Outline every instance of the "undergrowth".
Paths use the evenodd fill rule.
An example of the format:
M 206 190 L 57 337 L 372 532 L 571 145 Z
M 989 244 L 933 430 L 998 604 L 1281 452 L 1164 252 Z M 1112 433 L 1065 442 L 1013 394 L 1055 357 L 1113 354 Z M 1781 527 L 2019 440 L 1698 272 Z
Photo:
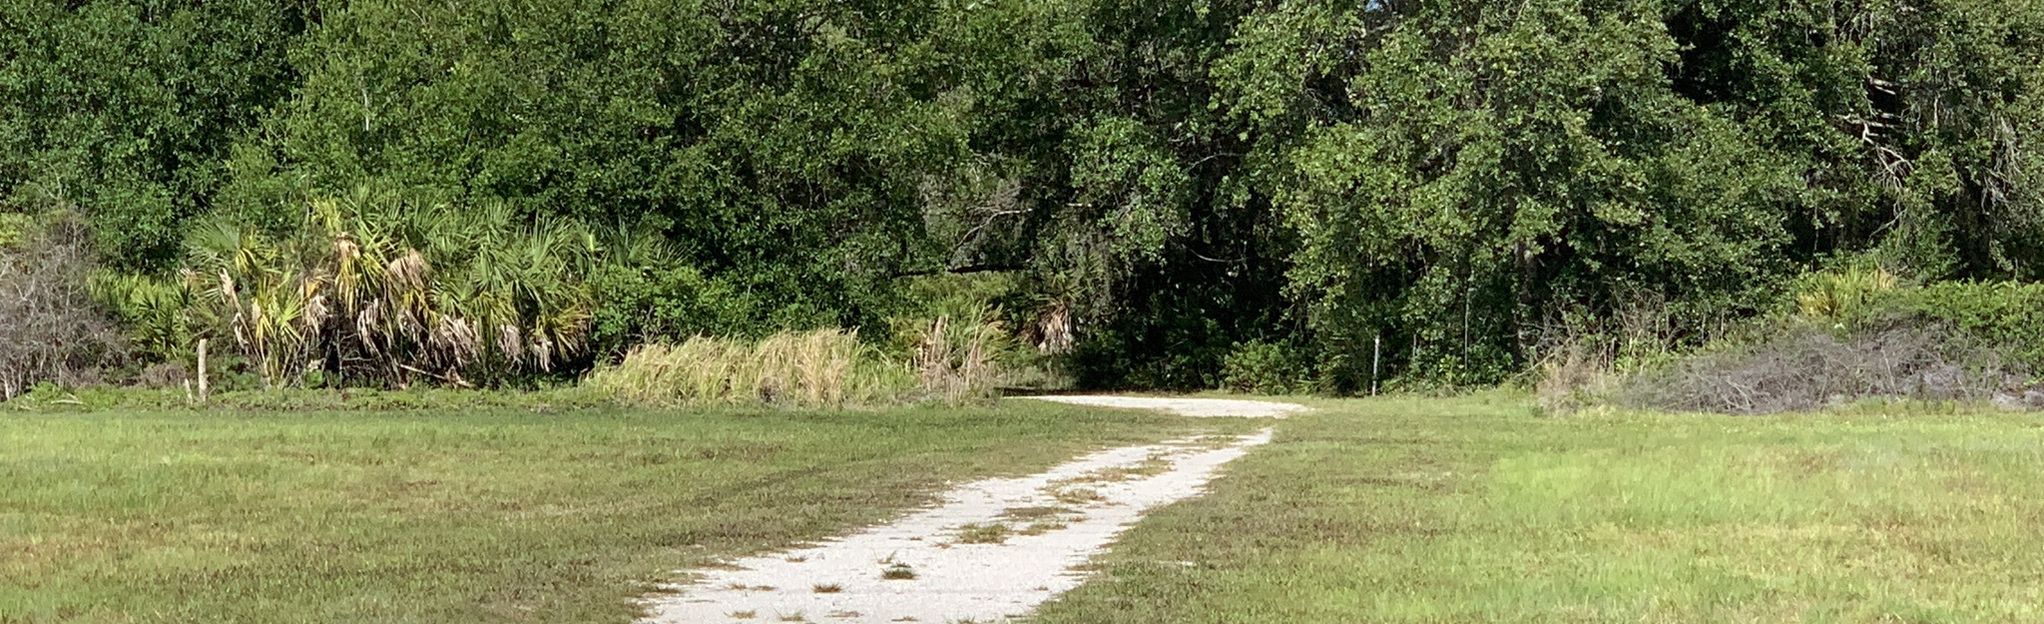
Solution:
M 1851 405 L 1866 400 L 1953 401 L 1994 401 L 2011 407 L 2033 402 L 2032 375 L 2044 362 L 2044 286 L 2006 282 L 1943 282 L 1913 285 L 1877 267 L 1852 267 L 1806 275 L 1764 314 L 1725 329 L 1707 339 L 1685 344 L 1680 337 L 1598 327 L 1591 331 L 1561 332 L 1535 367 L 1532 383 L 1544 411 L 1561 413 L 1603 403 L 1654 409 L 1745 414 L 1796 411 Z

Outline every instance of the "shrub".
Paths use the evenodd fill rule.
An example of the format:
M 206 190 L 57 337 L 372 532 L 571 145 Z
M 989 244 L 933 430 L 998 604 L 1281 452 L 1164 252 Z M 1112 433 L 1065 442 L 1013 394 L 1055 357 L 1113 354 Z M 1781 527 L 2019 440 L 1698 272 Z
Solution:
M 1275 394 L 1306 391 L 1310 389 L 1312 376 L 1307 358 L 1299 356 L 1299 350 L 1290 346 L 1260 341 L 1238 343 L 1223 359 L 1222 381 L 1225 389 L 1241 392 Z
M 861 342 L 853 331 L 818 330 L 805 332 L 782 332 L 757 341 L 699 336 L 678 344 L 648 343 L 631 350 L 618 365 L 601 368 L 586 380 L 588 386 L 622 403 L 665 406 L 711 404 L 828 407 L 902 400 L 913 393 L 914 383 L 905 366 L 884 361 L 872 347 Z
M 95 298 L 124 330 L 135 354 L 147 361 L 162 363 L 188 363 L 193 356 L 194 334 L 191 315 L 187 313 L 193 304 L 192 291 L 183 280 L 161 279 L 152 276 L 102 272 L 94 276 L 91 285 Z
M 2044 370 L 2044 285 L 1999 281 L 1981 282 L 1939 282 L 1916 288 L 1899 289 L 1882 295 L 1865 313 L 1848 317 L 1848 325 L 1854 327 L 1877 326 L 1900 318 L 1946 325 L 1989 345 L 2031 370 Z
M 1838 271 L 1812 273 L 1801 278 L 1796 288 L 1795 305 L 1798 313 L 1807 318 L 1820 319 L 1855 318 L 1866 314 L 1900 286 L 1899 280 L 1892 274 L 1878 267 L 1868 268 L 1854 268 Z
M 1607 396 L 1617 378 L 1615 361 L 1612 353 L 1593 340 L 1570 340 L 1557 347 L 1544 350 L 1533 368 L 1535 397 L 1542 411 L 1553 413 L 1564 413 L 1602 402 Z
M 1543 412 L 1563 413 L 1606 401 L 1620 379 L 1627 375 L 1668 363 L 1681 347 L 1681 336 L 1670 329 L 1681 325 L 1663 299 L 1649 297 L 1633 300 L 1610 315 L 1600 316 L 1580 307 L 1563 311 L 1539 330 L 1530 372 L 1536 398 Z
M 62 216 L 39 228 L 24 233 L 18 245 L 0 247 L 0 400 L 11 399 L 39 383 L 50 382 L 68 386 L 96 378 L 99 367 L 118 359 L 120 347 L 119 334 L 93 304 L 85 285 L 90 271 L 85 228 L 74 219 Z
M 1898 398 L 1936 400 L 1986 400 L 2005 387 L 2019 383 L 2027 373 L 2022 366 L 2003 357 L 1995 348 L 1965 333 L 1941 325 L 1901 322 L 1844 333 L 1803 323 L 1790 324 L 1769 338 L 1690 357 L 1628 378 L 1617 398 L 1626 405 L 1658 409 L 1748 414 L 1806 410 L 1867 398 Z
M 346 197 L 314 201 L 296 228 L 276 233 L 223 217 L 195 231 L 189 242 L 184 286 L 190 293 L 193 328 L 248 360 L 266 387 L 301 384 L 309 372 L 400 387 L 424 378 L 452 384 L 500 383 L 517 374 L 550 371 L 586 356 L 593 296 L 582 278 L 600 258 L 593 233 L 573 222 L 524 218 L 502 204 L 456 208 L 413 197 L 367 189 Z
M 603 244 L 603 255 L 588 277 L 588 286 L 595 298 L 591 328 L 591 348 L 598 359 L 614 361 L 635 345 L 658 341 L 680 341 L 695 335 L 738 336 L 760 336 L 785 327 L 818 327 L 832 323 L 775 325 L 776 317 L 753 288 L 729 275 L 710 276 L 689 263 L 659 231 L 641 228 L 614 232 Z
M 1800 279 L 1794 302 L 1795 317 L 1828 325 L 1843 331 L 1858 332 L 1881 329 L 1900 323 L 1941 326 L 1970 336 L 2032 370 L 2044 370 L 2044 284 L 2003 281 L 1953 281 L 1914 285 L 1903 283 L 1880 269 L 1852 269 L 1815 274 Z

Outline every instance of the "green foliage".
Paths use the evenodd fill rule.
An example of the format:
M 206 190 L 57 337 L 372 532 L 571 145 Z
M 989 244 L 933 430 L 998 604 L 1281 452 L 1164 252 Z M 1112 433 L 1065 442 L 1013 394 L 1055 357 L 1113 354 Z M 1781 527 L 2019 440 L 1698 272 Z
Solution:
M 198 3 L 128 0 L 59 3 L 42 0 L 0 0 L 0 92 L 0 201 L 35 209 L 75 209 L 89 217 L 96 244 L 114 266 L 158 269 L 175 260 L 185 221 L 206 212 L 226 173 L 222 160 L 232 140 L 254 129 L 294 88 L 296 76 L 285 56 L 312 19 L 313 4 L 299 0 L 229 0 Z
M 1313 390 L 1313 375 L 1308 360 L 1296 346 L 1258 341 L 1238 344 L 1223 361 L 1222 387 L 1233 391 L 1266 394 L 1283 394 Z
M 192 315 L 188 313 L 195 303 L 193 292 L 185 281 L 160 279 L 149 276 L 108 272 L 94 274 L 91 288 L 95 298 L 126 331 L 132 348 L 145 358 L 160 362 L 188 362 L 194 357 L 195 335 Z
M 1903 319 L 1946 326 L 1995 349 L 2020 363 L 2031 371 L 2044 371 L 2044 284 L 1997 281 L 1936 282 L 1922 287 L 1898 288 L 1878 291 L 1864 307 L 1825 317 L 1849 329 L 1863 329 Z
M 772 326 L 754 314 L 761 304 L 748 293 L 723 281 L 706 278 L 693 268 L 677 264 L 642 264 L 626 260 L 600 264 L 589 278 L 590 289 L 601 297 L 593 315 L 592 340 L 599 355 L 621 355 L 633 346 L 654 340 L 674 340 L 700 334 L 732 336 L 758 335 Z
M 810 3 L 765 0 L 595 3 L 208 2 L 0 0 L 0 214 L 73 210 L 88 216 L 96 253 L 125 280 L 175 281 L 183 269 L 218 272 L 179 247 L 226 223 L 280 249 L 297 245 L 307 204 L 362 188 L 400 189 L 430 213 L 488 211 L 481 219 L 527 232 L 488 248 L 528 256 L 458 263 L 463 277 L 492 284 L 439 302 L 495 323 L 514 317 L 576 334 L 572 360 L 612 359 L 647 341 L 855 326 L 884 343 L 889 318 L 937 319 L 907 275 L 1002 274 L 1003 325 L 1091 386 L 1218 386 L 1237 343 L 1297 344 L 1318 387 L 1352 392 L 1368 384 L 1378 344 L 1385 376 L 1416 387 L 1506 380 L 1537 361 L 1559 314 L 1613 319 L 1639 300 L 1663 302 L 1667 347 L 1701 344 L 1734 319 L 1756 316 L 1803 272 L 1848 258 L 1873 260 L 1903 281 L 2039 279 L 2044 248 L 2044 4 L 2029 0 L 1832 3 L 1809 0 L 1533 0 L 1517 3 L 1120 0 Z M 149 352 L 167 358 L 184 334 L 125 284 L 105 298 Z M 266 320 L 302 314 L 281 292 L 308 280 L 313 263 L 250 279 Z M 435 376 L 519 359 L 478 351 L 475 358 L 420 354 Z M 572 266 L 575 279 L 516 276 L 553 292 L 506 290 L 512 274 Z M 283 371 L 305 353 L 280 343 L 250 362 Z M 575 251 L 529 252 L 558 231 Z M 220 337 L 234 314 L 203 324 Z
M 292 229 L 269 231 L 221 218 L 198 228 L 190 239 L 183 287 L 193 303 L 186 310 L 200 333 L 246 357 L 265 387 L 303 383 L 305 374 L 316 371 L 381 384 L 406 385 L 421 377 L 449 383 L 500 383 L 512 374 L 550 371 L 586 356 L 594 298 L 583 279 L 603 256 L 595 235 L 577 222 L 554 219 L 521 220 L 502 204 L 454 208 L 420 196 L 364 188 L 344 198 L 315 200 Z
M 596 223 L 645 222 L 663 236 L 682 264 L 754 301 L 742 305 L 791 326 L 873 322 L 867 309 L 884 301 L 886 278 L 924 251 L 915 204 L 923 182 L 963 154 L 971 97 L 951 95 L 939 79 L 955 71 L 943 39 L 954 17 L 887 6 L 681 3 L 420 5 L 401 2 L 355 2 L 332 10 L 293 58 L 304 75 L 299 97 L 276 118 L 275 131 L 259 138 L 269 166 L 237 172 L 237 183 L 258 190 L 301 176 L 319 188 L 344 188 L 369 179 L 440 190 L 465 206 L 504 202 L 517 210 Z M 641 275 L 647 282 L 654 332 L 727 329 L 696 318 L 688 274 Z M 265 200 L 254 192 L 238 202 L 260 207 Z
M 24 242 L 30 229 L 32 220 L 29 215 L 20 213 L 0 212 L 0 249 L 9 248 L 16 248 Z
M 1794 302 L 1797 313 L 1805 318 L 1820 319 L 1836 319 L 1862 317 L 1867 314 L 1867 307 L 1874 304 L 1899 286 L 1898 278 L 1884 270 L 1874 267 L 1812 273 L 1798 280 Z

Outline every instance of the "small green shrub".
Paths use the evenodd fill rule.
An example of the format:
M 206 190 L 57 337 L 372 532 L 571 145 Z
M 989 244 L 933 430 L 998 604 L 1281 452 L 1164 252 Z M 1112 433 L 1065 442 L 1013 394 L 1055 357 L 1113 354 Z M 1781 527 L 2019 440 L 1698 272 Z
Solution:
M 93 296 L 125 331 L 136 354 L 146 360 L 157 362 L 188 362 L 194 357 L 193 348 L 195 344 L 192 317 L 187 312 L 194 303 L 191 289 L 181 281 L 161 279 L 151 276 L 104 272 L 94 276 L 91 282 Z
M 588 280 L 596 299 L 591 321 L 591 348 L 606 360 L 621 356 L 633 346 L 654 341 L 681 341 L 696 335 L 743 336 L 761 334 L 764 304 L 746 290 L 723 279 L 712 278 L 685 264 L 655 233 L 635 232 L 605 243 L 606 260 L 594 268 Z
M 11 212 L 0 212 L 0 249 L 18 247 L 25 239 L 33 222 L 27 214 Z
M 2033 370 L 2044 370 L 2044 284 L 2026 284 L 2010 282 L 1941 282 L 1918 288 L 1898 291 L 1883 299 L 1880 306 L 1858 321 L 1863 324 L 1881 322 L 1883 317 L 1911 317 L 1940 322 L 1994 347 Z
M 1300 350 L 1287 345 L 1258 341 L 1239 343 L 1224 357 L 1222 377 L 1224 387 L 1229 390 L 1248 393 L 1281 394 L 1310 391 L 1312 384 L 1312 372 L 1308 359 L 1300 355 Z
M 1854 317 L 1865 314 L 1902 285 L 1897 277 L 1878 267 L 1868 267 L 1811 273 L 1799 279 L 1796 286 L 1795 307 L 1800 316 L 1815 319 L 1833 319 Z

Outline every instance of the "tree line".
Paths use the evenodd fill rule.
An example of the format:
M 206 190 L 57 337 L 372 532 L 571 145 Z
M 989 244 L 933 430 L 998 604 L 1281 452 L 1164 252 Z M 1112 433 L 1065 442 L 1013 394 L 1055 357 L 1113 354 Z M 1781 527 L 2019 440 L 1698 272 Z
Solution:
M 1536 357 L 1548 327 L 1651 307 L 1669 340 L 1701 341 L 1728 321 L 1761 313 L 1797 275 L 1839 262 L 1872 262 L 1916 280 L 2038 278 L 2044 230 L 2044 3 L 2031 0 L 1356 0 L 639 0 L 528 2 L 0 0 L 0 211 L 80 214 L 106 281 L 208 281 L 243 255 L 295 259 L 304 274 L 339 275 L 341 240 L 402 258 L 416 253 L 468 281 L 445 292 L 419 287 L 420 315 L 460 309 L 479 345 L 512 325 L 495 361 L 534 359 L 532 336 L 547 335 L 545 358 L 595 359 L 640 340 L 820 327 L 884 327 L 913 276 L 999 272 L 1018 276 L 1003 309 L 1054 351 L 1089 385 L 1213 386 L 1227 363 L 1273 367 L 1325 389 L 1354 392 L 1378 377 L 1477 384 L 1509 377 Z M 477 229 L 400 224 L 474 213 Z M 435 327 L 378 333 L 429 345 Z M 144 312 L 115 310 L 135 332 L 151 324 Z M 471 237 L 505 246 L 470 260 Z M 349 324 L 329 298 L 322 327 Z M 451 347 L 414 359 L 460 361 Z M 571 294 L 527 283 L 569 280 Z M 282 240 L 260 255 L 243 240 Z

